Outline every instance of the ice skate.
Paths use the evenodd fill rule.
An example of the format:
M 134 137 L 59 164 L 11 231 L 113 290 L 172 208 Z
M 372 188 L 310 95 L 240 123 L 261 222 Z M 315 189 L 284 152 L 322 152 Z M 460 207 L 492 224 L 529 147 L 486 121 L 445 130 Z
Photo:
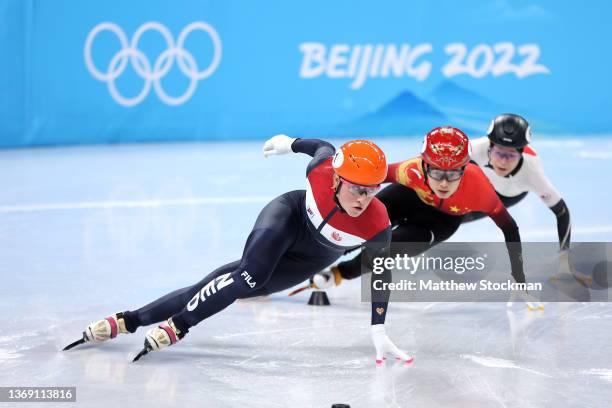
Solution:
M 174 344 L 179 340 L 183 338 L 186 333 L 184 333 L 177 329 L 171 318 L 165 323 L 163 323 L 156 327 L 149 330 L 146 335 L 143 348 L 136 356 L 133 360 L 133 362 L 137 361 L 142 357 L 152 351 L 156 351 Z
M 310 278 L 308 284 L 293 291 L 288 296 L 292 296 L 297 294 L 303 291 L 308 289 L 323 290 L 330 288 L 334 286 L 338 286 L 342 281 L 342 277 L 340 271 L 337 266 L 334 265 L 327 269 L 317 273 Z
M 98 321 L 93 322 L 88 325 L 83 333 L 82 338 L 70 344 L 63 349 L 64 351 L 69 350 L 81 344 L 88 343 L 100 343 L 116 337 L 120 333 L 129 333 L 126 328 L 123 313 L 120 312 Z
M 544 304 L 537 299 L 526 291 L 520 290 L 513 290 L 507 303 L 507 308 L 512 308 L 515 302 L 524 302 L 526 306 L 529 311 L 544 311 Z

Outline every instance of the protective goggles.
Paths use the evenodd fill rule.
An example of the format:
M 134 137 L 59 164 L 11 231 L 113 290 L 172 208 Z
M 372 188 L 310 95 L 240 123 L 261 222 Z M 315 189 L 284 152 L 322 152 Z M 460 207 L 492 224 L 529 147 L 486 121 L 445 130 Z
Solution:
M 445 170 L 437 168 L 433 168 L 430 166 L 426 166 L 426 172 L 428 176 L 437 181 L 447 180 L 449 182 L 457 181 L 462 177 L 464 173 L 465 167 L 459 168 L 460 169 Z
M 521 153 L 517 151 L 513 151 L 503 150 L 498 147 L 494 145 L 490 149 L 490 154 L 494 155 L 497 158 L 501 160 L 512 161 L 517 160 L 521 157 Z
M 342 182 L 347 188 L 350 193 L 356 195 L 360 196 L 365 194 L 367 197 L 371 197 L 377 194 L 381 187 L 380 185 L 372 186 L 365 186 L 352 183 L 343 178 L 340 178 Z

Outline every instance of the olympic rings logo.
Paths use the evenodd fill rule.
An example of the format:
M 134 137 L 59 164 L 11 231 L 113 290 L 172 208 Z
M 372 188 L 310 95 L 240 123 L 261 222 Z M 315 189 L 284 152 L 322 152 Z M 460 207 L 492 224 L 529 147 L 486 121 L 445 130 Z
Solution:
M 180 105 L 189 100 L 195 91 L 199 81 L 209 77 L 216 71 L 221 59 L 221 42 L 218 34 L 212 26 L 199 20 L 188 25 L 180 32 L 176 45 L 169 30 L 159 22 L 147 22 L 138 28 L 129 44 L 125 33 L 117 24 L 110 22 L 104 22 L 97 25 L 87 36 L 84 49 L 84 55 L 86 66 L 94 78 L 107 83 L 109 92 L 115 101 L 121 105 L 131 107 L 139 104 L 146 98 L 152 87 L 162 102 L 171 105 Z M 121 48 L 111 59 L 105 73 L 95 66 L 91 55 L 93 42 L 98 34 L 104 31 L 109 31 L 115 34 L 119 40 Z M 194 30 L 199 30 L 208 34 L 212 41 L 214 50 L 212 61 L 204 70 L 198 70 L 198 66 L 193 54 L 183 48 L 186 39 Z M 118 91 L 115 81 L 127 68 L 128 60 L 134 70 L 144 81 L 143 89 L 137 95 L 131 98 L 125 97 Z M 151 30 L 160 33 L 166 42 L 167 49 L 158 56 L 153 65 L 147 56 L 137 47 L 142 35 Z M 177 97 L 169 95 L 162 87 L 161 80 L 171 70 L 175 59 L 181 72 L 189 79 L 189 84 L 185 92 Z

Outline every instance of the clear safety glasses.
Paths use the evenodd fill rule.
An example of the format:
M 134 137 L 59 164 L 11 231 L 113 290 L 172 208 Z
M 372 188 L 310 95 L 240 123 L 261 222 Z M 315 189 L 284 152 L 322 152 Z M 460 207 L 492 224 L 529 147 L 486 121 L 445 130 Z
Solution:
M 428 176 L 437 181 L 447 180 L 449 182 L 457 181 L 463 176 L 465 168 L 464 167 L 459 169 L 445 170 L 428 166 L 427 165 L 426 170 Z
M 360 196 L 365 194 L 368 198 L 369 197 L 375 196 L 381 187 L 380 185 L 372 186 L 365 186 L 357 184 L 352 183 L 341 177 L 342 182 L 347 188 L 350 193 Z
M 495 145 L 490 148 L 490 153 L 500 160 L 511 161 L 517 160 L 521 157 L 521 153 L 515 150 L 514 151 L 504 150 L 501 149 L 497 146 Z

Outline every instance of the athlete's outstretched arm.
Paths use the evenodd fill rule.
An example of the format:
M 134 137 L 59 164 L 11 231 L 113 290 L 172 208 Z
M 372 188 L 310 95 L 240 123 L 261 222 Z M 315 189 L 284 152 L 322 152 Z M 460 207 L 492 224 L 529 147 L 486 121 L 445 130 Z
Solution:
M 545 173 L 539 157 L 535 157 L 530 163 L 529 172 L 527 173 L 528 177 L 529 189 L 537 194 L 556 216 L 559 241 L 561 251 L 565 251 L 569 249 L 570 243 L 570 216 L 568 207 L 562 198 L 559 192 L 548 178 Z
M 335 149 L 333 145 L 325 141 L 317 139 L 309 139 L 293 138 L 281 134 L 273 137 L 266 141 L 263 147 L 263 151 L 265 158 L 269 155 L 279 155 L 291 152 L 307 154 L 313 158 L 309 164 L 307 170 L 307 174 L 315 167 L 335 153 Z
M 490 216 L 496 224 L 503 232 L 510 259 L 512 275 L 516 282 L 521 283 L 525 283 L 525 277 L 523 267 L 522 248 L 518 225 L 513 218 L 508 212 L 506 208 L 502 205 L 499 209 L 490 215 Z
M 371 296 L 372 302 L 371 325 L 384 324 L 386 316 L 390 294 L 386 284 L 390 283 L 392 279 L 391 273 L 388 269 L 379 267 L 375 269 L 375 265 L 383 265 L 378 259 L 382 259 L 389 256 L 390 251 L 391 233 L 391 228 L 389 227 L 378 234 L 366 243 L 361 254 L 361 274 L 367 274 L 373 271 L 376 272 L 371 275 Z M 379 287 L 384 287 L 384 290 L 375 290 L 374 281 L 381 281 Z
M 571 239 L 571 221 L 569 209 L 559 192 L 550 181 L 545 174 L 539 158 L 531 161 L 530 173 L 528 173 L 529 189 L 535 192 L 550 209 L 554 213 L 556 218 L 560 251 L 560 269 L 559 274 L 571 274 L 583 284 L 588 286 L 592 284 L 592 277 L 577 271 L 571 263 L 569 257 L 569 251 Z
M 371 305 L 371 329 L 372 339 L 376 349 L 376 364 L 382 364 L 385 354 L 390 354 L 399 359 L 407 363 L 411 363 L 413 358 L 399 349 L 387 335 L 385 329 L 385 321 L 390 295 L 387 284 L 391 282 L 392 278 L 391 273 L 388 269 L 384 269 L 371 274 L 371 288 L 370 286 L 372 300 Z M 376 259 L 381 259 L 389 256 L 390 250 L 391 232 L 391 228 L 389 227 L 367 242 L 362 253 L 362 268 L 365 268 L 364 273 L 373 271 L 375 265 L 382 265 L 382 262 L 376 262 Z M 376 290 L 376 287 L 385 289 L 382 290 Z
M 518 227 L 515 221 L 502 204 L 501 209 L 490 215 L 495 222 L 503 231 L 510 258 L 512 275 L 517 283 L 526 283 L 523 267 L 522 248 Z M 517 290 L 513 291 L 507 304 L 508 307 L 511 307 L 515 299 L 521 299 L 526 303 L 528 310 L 544 310 L 544 306 L 534 297 L 526 291 Z
M 482 211 L 488 215 L 503 232 L 510 259 L 511 267 L 511 274 L 517 283 L 525 283 L 525 277 L 523 269 L 522 249 L 521 240 L 517 223 L 509 213 L 494 189 L 492 185 L 484 175 L 484 173 L 480 172 L 484 181 L 481 195 Z
M 302 153 L 307 154 L 314 158 L 323 157 L 327 158 L 335 153 L 335 147 L 328 142 L 318 139 L 304 139 L 298 138 L 293 141 L 291 146 L 292 150 L 297 153 Z

